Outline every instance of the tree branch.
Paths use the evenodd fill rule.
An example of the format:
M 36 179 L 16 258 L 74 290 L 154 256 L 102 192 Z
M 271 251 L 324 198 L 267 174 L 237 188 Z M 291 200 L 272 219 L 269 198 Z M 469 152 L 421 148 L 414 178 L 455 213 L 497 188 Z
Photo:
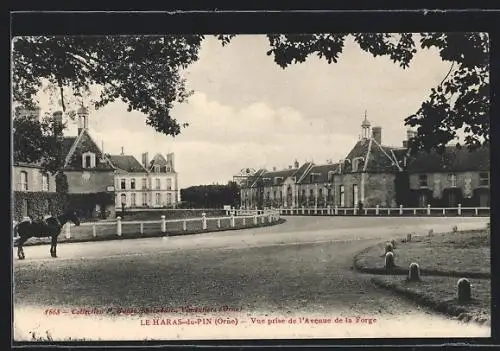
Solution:
M 453 69 L 455 62 L 456 61 L 452 61 L 451 67 L 450 68 L 448 72 L 441 82 L 440 82 L 439 86 L 441 86 L 448 77 Z

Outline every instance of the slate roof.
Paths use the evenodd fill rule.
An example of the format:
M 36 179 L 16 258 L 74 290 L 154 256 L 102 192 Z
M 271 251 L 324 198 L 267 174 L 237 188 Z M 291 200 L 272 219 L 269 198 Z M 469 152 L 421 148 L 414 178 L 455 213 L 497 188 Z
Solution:
M 339 164 L 335 163 L 337 164 L 331 164 L 313 165 L 313 166 L 307 174 L 307 175 L 301 182 L 301 184 L 328 183 L 328 173 L 331 172 L 337 172 L 338 170 Z M 311 181 L 311 176 L 313 173 L 318 175 L 314 177 L 314 181 Z
M 150 168 L 154 166 L 154 165 L 161 166 L 167 166 L 168 164 L 167 160 L 164 157 L 164 156 L 158 153 L 159 154 L 156 154 L 150 162 Z
M 398 164 L 402 164 L 402 160 L 397 158 L 402 156 L 399 151 L 394 152 L 400 148 L 397 148 L 380 145 L 372 138 L 369 139 L 365 138 L 358 141 L 345 158 L 349 160 L 345 162 L 341 165 L 341 173 L 351 173 L 353 168 L 353 160 L 359 157 L 364 158 L 358 161 L 358 167 L 357 172 L 362 172 L 363 170 L 367 172 L 386 172 L 390 173 L 399 171 Z
M 106 155 L 113 165 L 117 168 L 130 173 L 146 173 L 147 171 L 137 160 L 134 156 L 130 155 Z
M 63 142 L 63 154 L 67 159 L 63 168 L 65 170 L 74 170 L 78 171 L 89 170 L 82 167 L 82 154 L 86 152 L 93 152 L 96 156 L 96 166 L 90 170 L 97 171 L 107 171 L 114 170 L 114 168 L 91 137 L 87 130 L 83 130 L 78 137 L 74 138 L 72 146 L 70 144 L 72 138 L 65 138 Z M 68 153 L 65 149 L 69 146 Z
M 287 178 L 292 176 L 296 173 L 298 169 L 297 168 L 294 168 L 290 169 L 282 170 L 278 171 L 264 172 L 260 178 L 262 181 L 264 186 L 278 186 L 282 185 Z M 276 183 L 275 184 L 274 180 L 277 176 L 278 178 Z M 263 184 L 259 182 L 258 182 L 258 183 Z
M 454 146 L 447 146 L 443 154 L 435 152 L 428 153 L 422 152 L 411 158 L 408 163 L 407 170 L 411 173 L 423 173 L 446 172 L 484 171 L 490 171 L 490 150 L 489 146 L 484 146 L 474 151 L 470 151 L 466 148 L 458 149 Z

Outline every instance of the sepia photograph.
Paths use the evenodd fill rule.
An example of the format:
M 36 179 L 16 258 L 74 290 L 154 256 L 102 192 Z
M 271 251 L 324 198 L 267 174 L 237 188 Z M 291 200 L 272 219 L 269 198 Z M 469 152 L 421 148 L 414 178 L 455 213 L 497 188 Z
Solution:
M 377 33 L 86 35 L 16 36 L 11 38 L 11 222 L 13 342 L 187 340 L 208 340 L 491 337 L 490 191 L 490 61 L 488 33 L 478 32 Z

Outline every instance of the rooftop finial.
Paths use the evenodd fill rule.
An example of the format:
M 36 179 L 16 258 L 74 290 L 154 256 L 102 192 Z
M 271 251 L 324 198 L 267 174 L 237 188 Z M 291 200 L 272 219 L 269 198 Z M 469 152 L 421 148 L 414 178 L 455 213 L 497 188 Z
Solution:
M 367 119 L 367 111 L 365 110 L 364 120 L 363 121 L 361 125 L 362 129 L 362 133 L 361 137 L 364 138 L 369 138 L 370 136 L 370 128 L 371 124 L 370 123 Z

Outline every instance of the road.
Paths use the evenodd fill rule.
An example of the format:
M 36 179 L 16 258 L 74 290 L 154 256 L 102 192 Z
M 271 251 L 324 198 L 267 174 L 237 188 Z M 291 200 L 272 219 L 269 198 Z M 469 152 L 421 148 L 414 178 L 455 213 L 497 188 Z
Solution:
M 461 218 L 291 217 L 287 217 L 287 222 L 278 226 L 186 236 L 101 242 L 59 244 L 58 249 L 59 259 L 50 258 L 48 245 L 25 247 L 26 261 L 14 260 L 14 330 L 16 340 L 30 338 L 30 332 L 43 337 L 48 331 L 54 340 L 82 338 L 86 340 L 253 338 L 415 337 L 490 336 L 490 328 L 466 324 L 436 314 L 388 292 L 376 288 L 368 281 L 369 277 L 351 270 L 353 256 L 362 249 L 378 241 L 405 237 L 407 233 L 424 234 L 433 228 L 435 232 L 448 231 L 456 224 L 460 230 L 485 227 L 488 218 Z M 128 313 L 141 311 L 146 308 L 167 309 L 155 314 Z M 95 308 L 89 315 L 75 314 L 76 308 Z M 172 325 L 177 318 L 189 324 Z M 198 308 L 204 311 L 182 310 L 182 307 Z M 46 309 L 50 307 L 56 315 L 46 315 Z M 219 311 L 228 306 L 232 311 Z

